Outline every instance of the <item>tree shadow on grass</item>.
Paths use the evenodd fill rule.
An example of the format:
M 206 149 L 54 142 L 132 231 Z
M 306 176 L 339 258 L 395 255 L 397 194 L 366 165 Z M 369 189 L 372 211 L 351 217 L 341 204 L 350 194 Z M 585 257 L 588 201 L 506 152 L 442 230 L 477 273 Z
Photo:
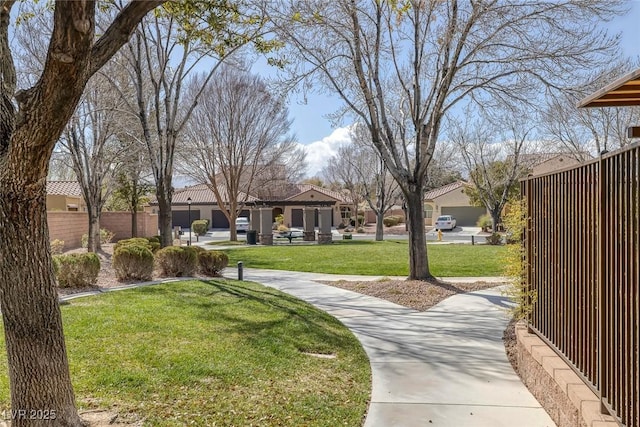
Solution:
M 233 332 L 242 334 L 254 345 L 264 347 L 265 341 L 272 339 L 280 345 L 292 347 L 302 352 L 332 353 L 340 349 L 352 349 L 359 344 L 345 326 L 332 316 L 315 308 L 309 304 L 294 297 L 270 288 L 262 288 L 252 284 L 247 286 L 246 282 L 238 282 L 223 280 L 199 280 L 198 282 L 213 290 L 210 295 L 219 297 L 209 301 L 196 303 L 201 310 L 201 316 L 205 318 L 215 318 L 227 321 L 232 326 Z M 252 304 L 252 314 L 258 315 L 261 311 L 265 313 L 264 319 L 260 321 L 259 316 L 247 316 L 246 310 L 220 310 L 224 306 L 247 303 Z M 233 297 L 227 301 L 222 295 Z

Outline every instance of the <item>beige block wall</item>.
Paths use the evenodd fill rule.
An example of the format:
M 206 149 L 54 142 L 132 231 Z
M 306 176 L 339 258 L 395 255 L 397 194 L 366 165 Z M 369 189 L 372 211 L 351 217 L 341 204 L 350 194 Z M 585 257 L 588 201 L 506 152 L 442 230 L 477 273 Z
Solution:
M 88 228 L 88 217 L 86 212 L 77 212 L 55 211 L 53 212 L 47 212 L 47 218 L 50 240 L 63 240 L 65 243 L 65 250 L 77 248 L 81 246 L 81 236 L 87 232 Z
M 81 247 L 81 241 L 82 235 L 88 233 L 88 217 L 86 212 L 76 212 L 55 211 L 51 212 L 47 212 L 47 218 L 49 230 L 50 240 L 58 239 L 65 241 L 65 249 L 72 249 Z M 129 238 L 131 237 L 131 214 L 128 212 L 103 212 L 101 215 L 101 227 L 115 233 L 114 241 Z M 138 212 L 138 235 L 141 237 L 150 237 L 158 234 L 158 219 L 156 214 L 150 214 L 146 212 Z
M 128 212 L 102 212 L 100 220 L 100 227 L 115 233 L 114 242 L 119 240 L 126 239 L 131 237 L 131 214 Z M 157 215 L 144 212 L 138 212 L 137 217 L 137 233 L 138 237 L 150 237 L 158 234 L 158 219 Z

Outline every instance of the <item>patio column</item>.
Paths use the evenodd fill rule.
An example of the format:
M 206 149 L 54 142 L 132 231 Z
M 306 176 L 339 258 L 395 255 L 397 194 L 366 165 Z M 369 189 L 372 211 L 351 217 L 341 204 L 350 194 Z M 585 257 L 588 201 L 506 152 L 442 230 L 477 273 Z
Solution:
M 332 243 L 331 220 L 333 212 L 333 208 L 331 206 L 327 207 L 322 207 L 318 208 L 319 214 L 319 221 L 318 244 L 327 244 Z
M 259 239 L 261 244 L 266 245 L 273 245 L 273 238 L 272 227 L 273 223 L 272 212 L 272 207 L 260 207 L 259 210 L 260 215 Z
M 260 213 L 259 208 L 255 207 L 251 207 L 250 212 L 250 225 L 249 229 L 252 230 L 256 230 L 256 231 L 260 230 Z
M 303 239 L 305 241 L 315 241 L 315 212 L 316 208 L 312 207 L 303 207 L 303 222 L 304 226 Z

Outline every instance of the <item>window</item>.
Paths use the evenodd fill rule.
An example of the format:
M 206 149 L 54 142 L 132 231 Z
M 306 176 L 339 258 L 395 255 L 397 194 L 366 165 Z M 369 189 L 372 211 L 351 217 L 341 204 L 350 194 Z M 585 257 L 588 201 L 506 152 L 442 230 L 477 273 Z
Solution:
M 425 219 L 432 219 L 433 215 L 433 206 L 429 204 L 425 204 L 424 207 Z

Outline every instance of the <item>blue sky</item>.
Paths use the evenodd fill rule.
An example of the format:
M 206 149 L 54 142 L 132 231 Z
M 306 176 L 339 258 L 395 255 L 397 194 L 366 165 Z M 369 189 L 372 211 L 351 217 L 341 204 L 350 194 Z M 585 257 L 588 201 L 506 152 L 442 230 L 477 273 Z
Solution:
M 326 165 L 326 161 L 334 154 L 339 146 L 349 142 L 348 129 L 341 127 L 333 127 L 330 121 L 326 116 L 339 108 L 340 102 L 336 97 L 325 95 L 309 94 L 306 103 L 302 103 L 300 98 L 292 97 L 289 106 L 290 116 L 293 120 L 292 130 L 296 135 L 299 142 L 307 148 L 308 176 L 314 176 Z M 630 4 L 630 11 L 626 14 L 607 24 L 608 30 L 612 33 L 621 33 L 623 54 L 627 56 L 640 56 L 640 0 L 632 0 Z

